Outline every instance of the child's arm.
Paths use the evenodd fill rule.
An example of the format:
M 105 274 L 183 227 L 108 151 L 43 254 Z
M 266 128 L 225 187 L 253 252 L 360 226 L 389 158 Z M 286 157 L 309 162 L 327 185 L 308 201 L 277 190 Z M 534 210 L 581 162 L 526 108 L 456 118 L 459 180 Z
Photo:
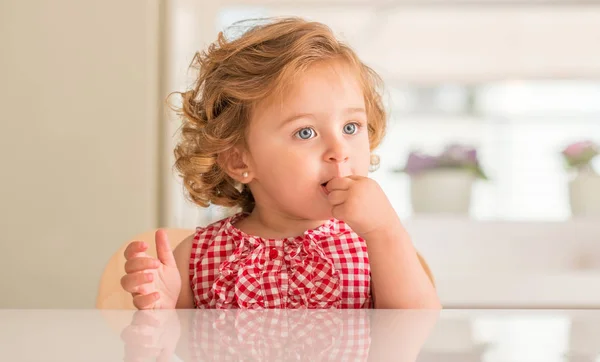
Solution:
M 437 309 L 442 308 L 431 280 L 421 264 L 408 234 L 399 222 L 395 225 L 391 225 L 387 228 L 364 235 L 367 245 L 371 270 L 375 308 L 416 309 Z
M 344 221 L 361 237 L 366 241 L 373 284 L 373 292 L 375 308 L 405 309 L 440 309 L 441 305 L 433 284 L 419 261 L 417 253 L 406 231 L 400 221 L 391 204 L 378 184 L 374 180 L 364 177 L 354 176 L 339 178 L 333 178 L 326 186 L 328 193 L 328 199 L 332 206 L 333 217 Z
M 194 308 L 193 295 L 190 282 L 190 274 L 189 270 L 191 251 L 194 237 L 194 233 L 182 241 L 173 251 L 174 256 L 181 279 L 181 290 L 176 305 L 176 309 L 190 309 Z

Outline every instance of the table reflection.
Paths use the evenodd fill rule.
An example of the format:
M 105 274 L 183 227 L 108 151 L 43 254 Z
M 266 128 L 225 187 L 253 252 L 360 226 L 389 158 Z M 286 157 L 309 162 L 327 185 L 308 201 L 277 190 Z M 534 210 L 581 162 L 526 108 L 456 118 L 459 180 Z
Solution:
M 385 361 L 436 362 L 440 361 L 483 362 L 597 362 L 600 350 L 600 310 L 444 310 L 440 312 L 427 311 L 351 310 L 183 310 L 157 311 L 106 310 L 0 310 L 0 361 L 279 361 Z
M 439 311 L 380 311 L 376 313 L 366 310 L 199 310 L 195 311 L 137 311 L 133 316 L 131 323 L 122 330 L 121 337 L 125 345 L 125 361 L 135 361 L 153 358 L 160 360 L 172 360 L 173 356 L 186 361 L 353 361 L 386 360 L 414 362 L 438 318 Z

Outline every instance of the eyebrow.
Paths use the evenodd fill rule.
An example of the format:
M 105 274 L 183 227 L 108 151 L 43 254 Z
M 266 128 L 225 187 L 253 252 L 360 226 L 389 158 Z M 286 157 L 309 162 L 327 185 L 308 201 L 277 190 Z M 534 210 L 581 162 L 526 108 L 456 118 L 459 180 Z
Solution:
M 303 118 L 311 118 L 316 119 L 315 114 L 309 113 L 298 113 L 284 119 L 281 124 L 282 126 L 298 119 Z M 352 108 L 347 108 L 343 110 L 343 113 L 347 115 L 350 114 L 361 113 L 366 114 L 366 110 L 364 108 L 360 107 L 350 107 Z

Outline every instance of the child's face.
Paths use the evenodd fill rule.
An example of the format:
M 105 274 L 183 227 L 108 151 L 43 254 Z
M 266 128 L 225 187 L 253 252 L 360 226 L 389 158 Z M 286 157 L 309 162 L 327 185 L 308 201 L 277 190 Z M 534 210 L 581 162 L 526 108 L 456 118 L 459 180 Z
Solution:
M 250 186 L 257 203 L 265 208 L 284 213 L 292 217 L 313 220 L 323 220 L 331 217 L 331 208 L 322 185 L 334 177 L 344 177 L 350 175 L 367 176 L 370 162 L 370 150 L 363 92 L 357 77 L 345 64 L 338 62 L 316 63 L 292 82 L 283 96 L 260 104 L 254 111 L 247 137 L 249 164 L 253 177 Z

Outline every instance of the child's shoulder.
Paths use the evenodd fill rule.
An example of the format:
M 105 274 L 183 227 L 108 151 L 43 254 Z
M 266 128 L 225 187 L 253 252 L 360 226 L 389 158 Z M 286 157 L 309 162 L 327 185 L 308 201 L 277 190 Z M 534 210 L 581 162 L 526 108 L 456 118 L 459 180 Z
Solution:
M 232 232 L 235 229 L 233 225 L 235 222 L 244 216 L 242 213 L 239 213 L 213 222 L 205 226 L 198 226 L 195 230 L 194 239 L 196 242 L 201 241 L 208 241 L 213 239 L 219 236 L 223 237 L 232 236 Z

